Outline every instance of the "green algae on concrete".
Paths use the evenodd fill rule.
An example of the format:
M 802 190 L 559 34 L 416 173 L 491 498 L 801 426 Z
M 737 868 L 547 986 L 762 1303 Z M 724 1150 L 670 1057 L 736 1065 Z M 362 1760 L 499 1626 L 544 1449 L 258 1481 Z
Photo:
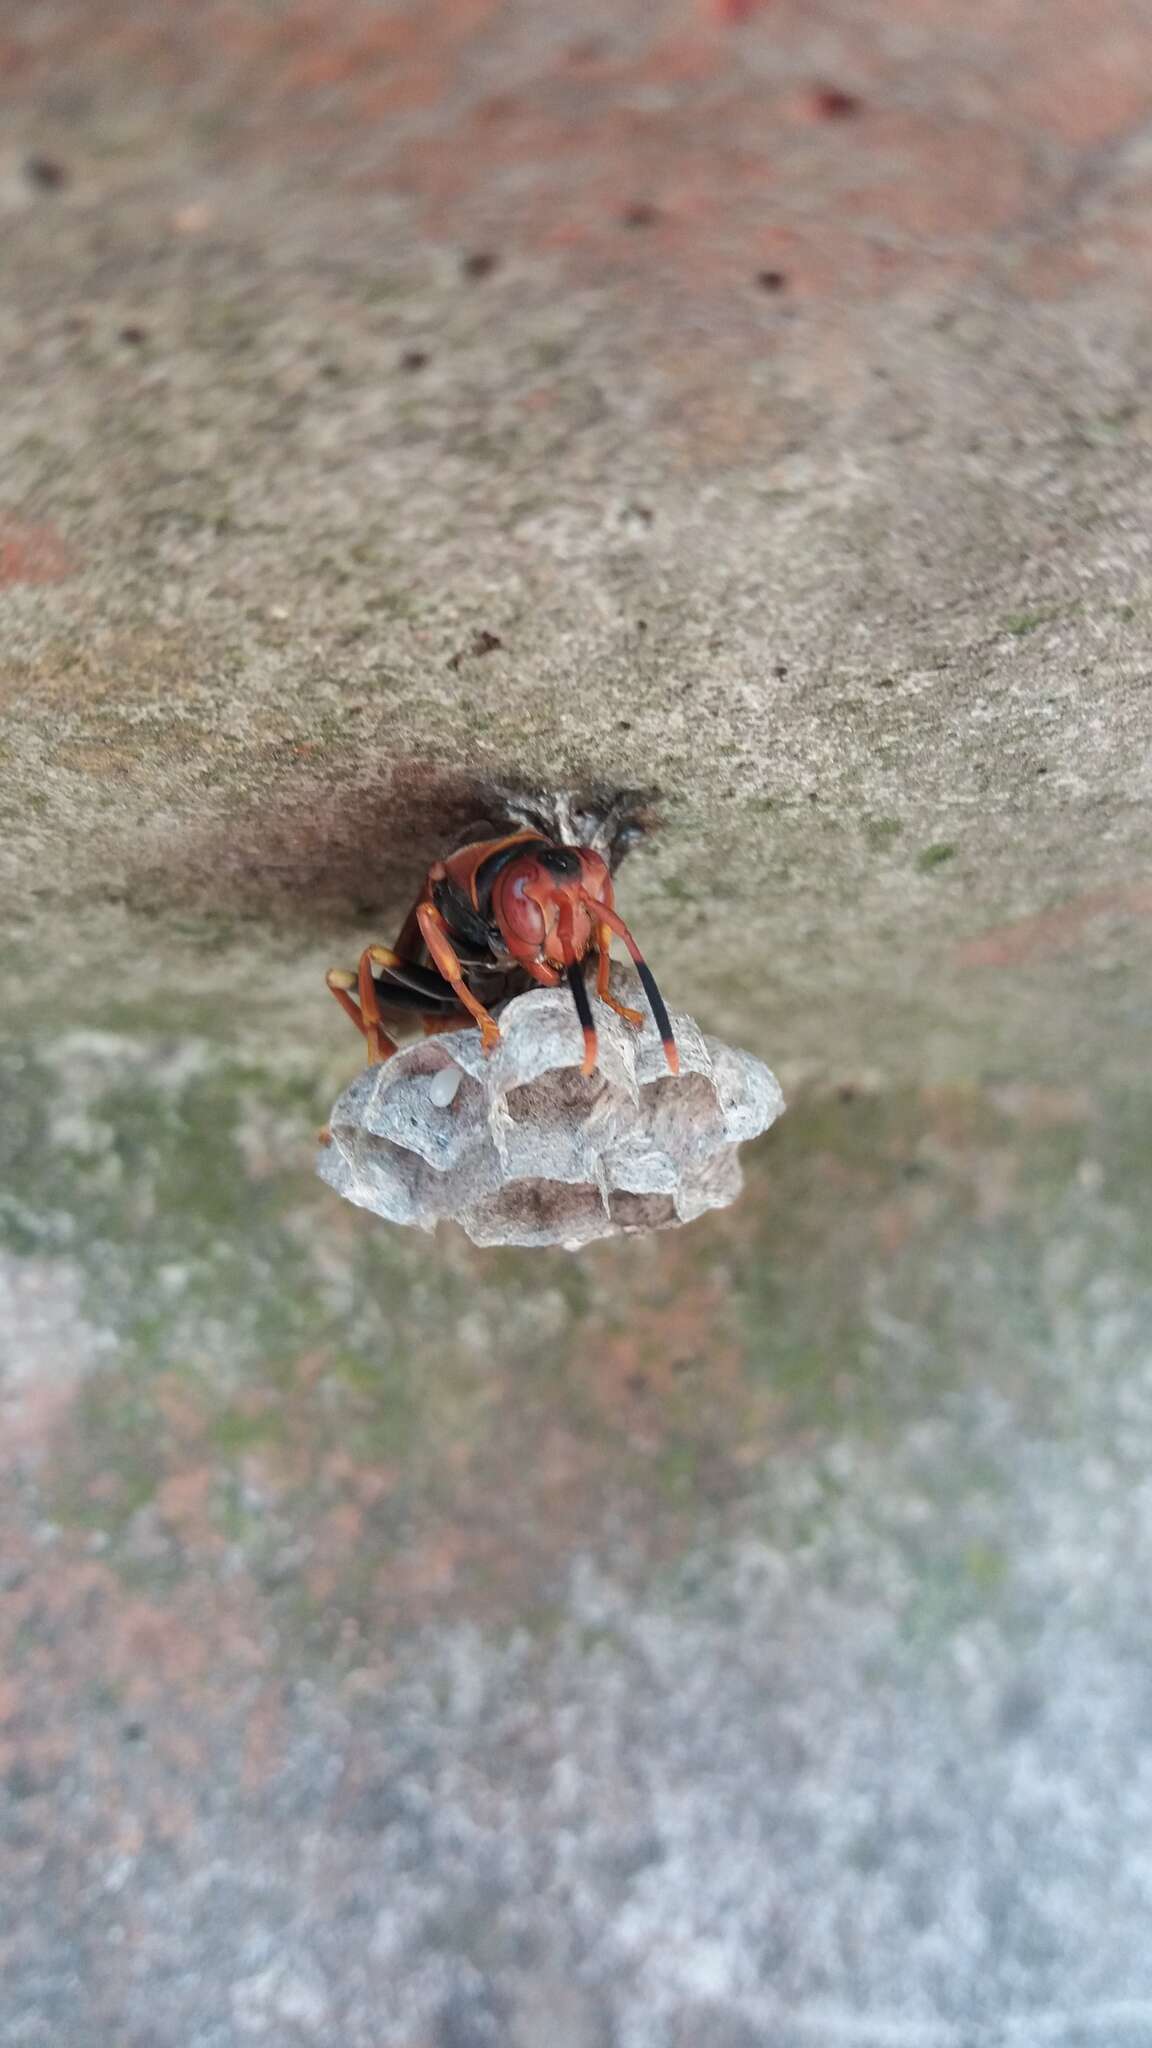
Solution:
M 274 2040 L 684 2048 L 857 2039 L 1144 2038 L 1149 2024 L 1146 1605 L 1150 1442 L 1148 635 L 1148 24 L 1123 0 L 927 11 L 914 0 L 728 10 L 616 0 L 588 38 L 558 5 L 182 9 L 53 4 L 5 20 L 0 568 L 0 1347 L 5 1350 L 0 1631 L 6 2018 L 29 2048 Z M 360 1052 L 322 977 L 395 929 L 425 869 L 506 780 L 655 786 L 659 827 L 621 873 L 621 901 L 670 996 L 783 1071 L 792 1111 L 751 1160 L 744 1202 L 679 1237 L 566 1257 L 418 1241 L 345 1211 L 311 1180 L 312 1133 Z
M 1026 1087 L 885 1091 L 855 1085 L 797 1100 L 781 1128 L 749 1152 L 747 1193 L 734 1210 L 666 1239 L 568 1254 L 478 1253 L 449 1231 L 431 1242 L 343 1208 L 311 1179 L 311 1146 L 326 1087 L 303 1051 L 268 1062 L 219 1040 L 88 1030 L 46 1047 L 8 1044 L 1 1228 L 10 1255 L 75 1275 L 76 1394 L 50 1443 L 43 1486 L 63 1527 L 99 1532 L 131 1576 L 188 1571 L 217 1542 L 263 1572 L 340 1497 L 372 1499 L 374 1567 L 337 1545 L 324 1604 L 308 1607 L 307 1640 L 372 1605 L 390 1558 L 469 1519 L 498 1487 L 505 1516 L 532 1516 L 536 1485 L 564 1443 L 571 1526 L 588 1536 L 610 1498 L 658 1544 L 685 1542 L 699 1515 L 773 1495 L 777 1460 L 834 1440 L 872 1446 L 878 1456 L 982 1383 L 989 1318 L 995 1320 L 996 1393 L 1046 1430 L 1074 1430 L 1078 1409 L 1052 1406 L 1037 1370 L 1086 1256 L 1054 1293 L 1045 1248 L 1103 1187 L 1122 1213 L 1139 1203 L 1148 1134 L 1138 1100 L 1098 1111 L 1087 1098 Z M 498 1601 L 529 1610 L 549 1597 L 550 1551 L 537 1541 L 522 1568 L 487 1553 L 480 1568 Z M 960 1494 L 981 1486 L 975 1468 L 957 1476 Z M 186 1493 L 202 1518 L 182 1525 Z

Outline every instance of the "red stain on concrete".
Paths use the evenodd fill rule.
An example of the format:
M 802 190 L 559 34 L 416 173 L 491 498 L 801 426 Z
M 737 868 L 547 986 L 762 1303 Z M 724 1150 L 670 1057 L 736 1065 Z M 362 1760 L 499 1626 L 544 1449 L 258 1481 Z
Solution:
M 1110 918 L 1152 917 L 1152 882 L 1124 886 L 1120 885 L 1085 894 L 1047 910 L 994 929 L 962 945 L 955 956 L 960 967 L 1010 968 L 1067 951 L 1076 945 L 1084 930 L 1096 922 Z
M 1020 268 L 1081 239 L 1075 195 L 1091 180 L 1095 219 L 1114 199 L 1126 221 L 1138 210 L 1129 170 L 1112 162 L 1152 113 L 1152 15 L 1120 0 L 1055 0 L 1041 9 L 1006 0 L 960 10 L 953 0 L 886 0 L 882 8 L 831 0 L 815 15 L 809 0 L 617 0 L 603 29 L 583 29 L 558 3 L 527 8 L 507 0 L 329 0 L 266 9 L 252 0 L 221 0 L 157 11 L 114 0 L 96 10 L 62 0 L 37 37 L 14 32 L 17 59 L 0 90 L 20 98 L 80 79 L 86 92 L 117 93 L 134 76 L 172 107 L 213 94 L 215 155 L 223 166 L 250 157 L 314 163 L 333 190 L 375 188 L 407 197 L 426 233 L 451 244 L 555 257 L 575 281 L 609 282 L 658 306 L 722 307 L 728 321 L 775 237 L 794 239 L 793 286 L 839 306 L 1002 263 L 1005 239 L 1020 235 Z M 1044 289 L 1076 288 L 1077 269 L 1050 263 Z M 1105 256 L 1152 269 L 1152 250 L 1122 251 L 1113 237 Z M 746 353 L 763 345 L 753 317 L 745 326 Z M 653 210 L 644 233 L 629 223 L 639 206 Z
M 54 530 L 47 525 L 26 523 L 0 517 L 0 588 L 22 584 L 47 584 L 63 580 L 75 572 L 75 562 Z

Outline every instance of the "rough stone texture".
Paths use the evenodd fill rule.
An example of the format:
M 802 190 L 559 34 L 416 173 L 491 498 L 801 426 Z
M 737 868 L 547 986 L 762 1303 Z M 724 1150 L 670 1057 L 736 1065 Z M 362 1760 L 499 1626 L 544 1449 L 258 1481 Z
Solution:
M 4 1425 L 0 1446 L 0 2037 L 14 2048 L 490 2048 L 1132 2048 L 1152 2036 L 1147 1657 L 1152 1446 L 1148 1055 L 1152 15 L 1133 0 L 504 0 L 16 0 L 0 13 L 0 716 L 0 1225 Z M 357 1057 L 321 973 L 394 928 L 426 862 L 485 810 L 491 782 L 659 789 L 663 826 L 626 867 L 620 900 L 673 1003 L 778 1062 L 792 1103 L 731 1212 L 571 1259 L 384 1232 L 314 1182 L 309 1140 Z
M 63 935 L 83 973 L 125 961 L 135 995 L 198 996 L 205 978 L 314 1033 L 313 969 L 388 923 L 490 777 L 658 784 L 668 829 L 629 877 L 629 908 L 681 1001 L 741 1043 L 760 1031 L 823 1069 L 958 1072 L 1027 1061 L 1053 1078 L 1084 1055 L 1135 1071 L 1152 984 L 1148 850 L 1149 98 L 1152 22 L 1133 0 L 992 0 L 982 9 L 916 0 L 777 0 L 730 24 L 689 0 L 606 0 L 580 13 L 530 0 L 309 7 L 48 1 L 9 9 L 4 26 L 2 535 L 4 897 L 21 973 L 43 994 Z
M 317 1171 L 338 1194 L 388 1221 L 433 1230 L 439 1221 L 456 1220 L 475 1244 L 579 1247 L 605 1237 L 631 1235 L 690 1222 L 737 1199 L 742 1186 L 736 1147 L 766 1131 L 784 1109 L 776 1077 L 750 1055 L 706 1037 L 692 1018 L 672 1012 L 680 1074 L 670 1075 L 659 1036 L 650 1016 L 638 1032 L 601 1003 L 595 1006 L 600 1054 L 595 1075 L 581 1074 L 582 1039 L 568 989 L 528 991 L 500 1008 L 501 1043 L 486 1057 L 474 1030 L 439 1035 L 364 1071 L 341 1095 L 328 1118 L 329 1142 L 318 1152 Z M 613 993 L 635 1008 L 644 1000 L 638 978 L 613 969 Z

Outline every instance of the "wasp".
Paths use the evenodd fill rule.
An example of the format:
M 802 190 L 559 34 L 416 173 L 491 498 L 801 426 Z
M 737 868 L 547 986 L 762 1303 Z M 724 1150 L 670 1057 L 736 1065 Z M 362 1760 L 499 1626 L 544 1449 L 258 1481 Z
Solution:
M 449 1030 L 472 1023 L 480 1029 L 485 1054 L 500 1042 L 500 1029 L 489 1008 L 535 983 L 550 988 L 567 979 L 584 1036 L 583 1074 L 592 1075 L 598 1056 L 597 1031 L 585 975 L 591 952 L 597 955 L 596 996 L 636 1029 L 643 1025 L 643 1014 L 621 1003 L 609 989 L 612 939 L 620 938 L 635 964 L 673 1075 L 679 1072 L 678 1055 L 668 1013 L 652 973 L 615 906 L 610 868 L 601 854 L 589 846 L 564 844 L 533 829 L 469 844 L 433 865 L 393 947 L 370 945 L 362 952 L 357 973 L 332 968 L 326 978 L 329 990 L 365 1038 L 369 1063 L 386 1060 L 398 1049 L 384 1022 L 420 1016 L 427 1033 Z

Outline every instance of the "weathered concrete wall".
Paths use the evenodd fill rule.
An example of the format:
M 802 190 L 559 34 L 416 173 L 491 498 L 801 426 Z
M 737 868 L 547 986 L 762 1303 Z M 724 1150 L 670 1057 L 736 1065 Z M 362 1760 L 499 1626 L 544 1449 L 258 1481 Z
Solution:
M 0 15 L 0 918 L 5 1010 L 0 1058 L 0 2040 L 19 2048 L 496 2048 L 1029 2048 L 1146 2042 L 1152 2029 L 1148 1942 L 1147 1587 L 1152 1569 L 1149 1190 L 1152 14 L 1133 0 L 592 0 L 176 4 L 43 0 Z M 752 1160 L 744 1202 L 680 1235 L 565 1255 L 492 1253 L 388 1231 L 314 1182 L 310 1138 L 358 1054 L 321 974 L 391 928 L 422 867 L 507 778 L 654 788 L 664 826 L 623 870 L 620 895 L 670 998 L 779 1068 L 793 1106 Z
M 147 986 L 199 987 L 207 949 L 216 986 L 235 988 L 249 943 L 284 963 L 272 984 L 299 1029 L 321 1030 L 298 946 L 347 947 L 388 922 L 484 774 L 651 784 L 663 791 L 666 836 L 629 881 L 629 900 L 667 975 L 693 1008 L 711 1002 L 784 1059 L 903 1072 L 1144 1059 L 1137 1015 L 1148 1000 L 1148 178 L 1142 97 L 1149 28 L 1136 11 L 1062 5 L 1059 34 L 1029 8 L 771 7 L 734 30 L 670 3 L 580 16 L 526 6 L 27 9 L 9 24 L 6 113 L 2 594 L 6 920 L 37 959 L 68 923 L 80 955 Z

